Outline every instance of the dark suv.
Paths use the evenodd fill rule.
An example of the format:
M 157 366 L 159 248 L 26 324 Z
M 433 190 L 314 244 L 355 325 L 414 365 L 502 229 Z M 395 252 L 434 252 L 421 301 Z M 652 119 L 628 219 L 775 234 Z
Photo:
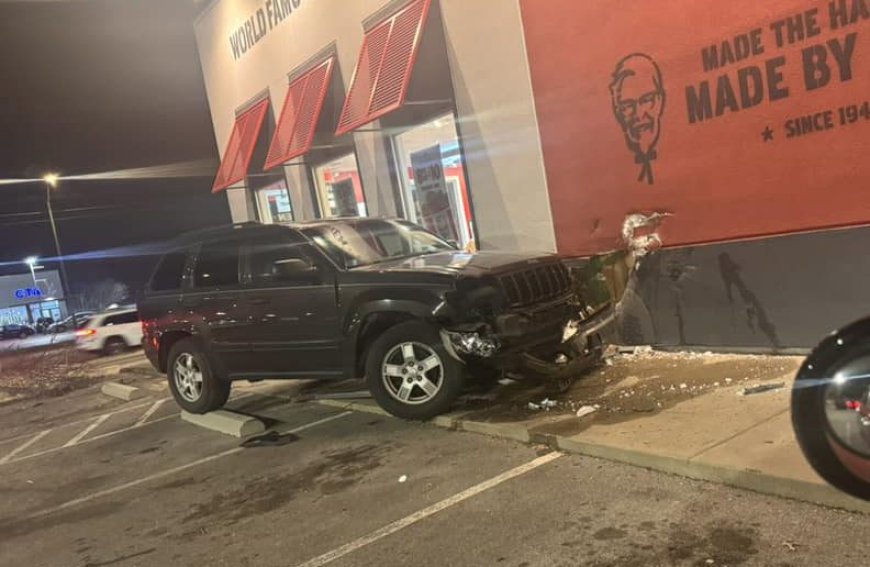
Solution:
M 377 219 L 335 219 L 288 226 L 248 223 L 186 235 L 159 262 L 140 307 L 146 354 L 157 369 L 168 374 L 171 391 L 181 408 L 197 414 L 220 408 L 227 400 L 232 380 L 287 378 L 352 378 L 364 376 L 375 399 L 386 411 L 403 418 L 426 419 L 445 411 L 462 391 L 466 378 L 493 380 L 503 370 L 524 370 L 555 377 L 575 375 L 600 357 L 594 317 L 574 299 L 568 270 L 556 256 L 491 252 L 467 253 L 411 222 Z

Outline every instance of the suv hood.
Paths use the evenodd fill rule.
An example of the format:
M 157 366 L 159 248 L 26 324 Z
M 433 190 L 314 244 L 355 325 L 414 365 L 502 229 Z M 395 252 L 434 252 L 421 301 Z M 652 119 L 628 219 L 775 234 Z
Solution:
M 488 251 L 472 253 L 461 251 L 447 251 L 388 261 L 352 269 L 351 272 L 374 272 L 378 273 L 403 272 L 421 272 L 454 275 L 483 276 L 488 274 L 509 271 L 525 267 L 530 267 L 540 263 L 549 263 L 557 259 L 557 255 L 542 253 L 499 252 Z

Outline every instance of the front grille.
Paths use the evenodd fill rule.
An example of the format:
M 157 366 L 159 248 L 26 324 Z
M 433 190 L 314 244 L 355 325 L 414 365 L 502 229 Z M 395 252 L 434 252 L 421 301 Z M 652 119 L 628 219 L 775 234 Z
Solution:
M 560 263 L 551 263 L 500 276 L 499 280 L 509 306 L 524 306 L 554 299 L 566 294 L 570 288 L 570 276 L 566 267 Z

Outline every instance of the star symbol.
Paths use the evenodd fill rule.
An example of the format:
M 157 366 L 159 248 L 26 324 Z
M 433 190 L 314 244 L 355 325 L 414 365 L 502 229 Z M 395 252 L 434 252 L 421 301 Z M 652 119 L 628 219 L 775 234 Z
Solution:
M 772 141 L 774 132 L 769 126 L 767 126 L 762 133 L 764 143 L 765 142 Z

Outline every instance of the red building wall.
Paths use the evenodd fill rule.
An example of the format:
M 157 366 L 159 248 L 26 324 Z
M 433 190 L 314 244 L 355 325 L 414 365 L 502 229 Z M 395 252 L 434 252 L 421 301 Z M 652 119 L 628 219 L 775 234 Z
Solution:
M 870 219 L 870 0 L 731 0 L 727 2 L 688 0 L 637 0 L 629 3 L 604 0 L 520 0 L 558 246 L 566 254 L 586 255 L 619 247 L 622 223 L 628 213 L 670 212 L 659 232 L 666 246 L 714 242 L 868 223 Z

